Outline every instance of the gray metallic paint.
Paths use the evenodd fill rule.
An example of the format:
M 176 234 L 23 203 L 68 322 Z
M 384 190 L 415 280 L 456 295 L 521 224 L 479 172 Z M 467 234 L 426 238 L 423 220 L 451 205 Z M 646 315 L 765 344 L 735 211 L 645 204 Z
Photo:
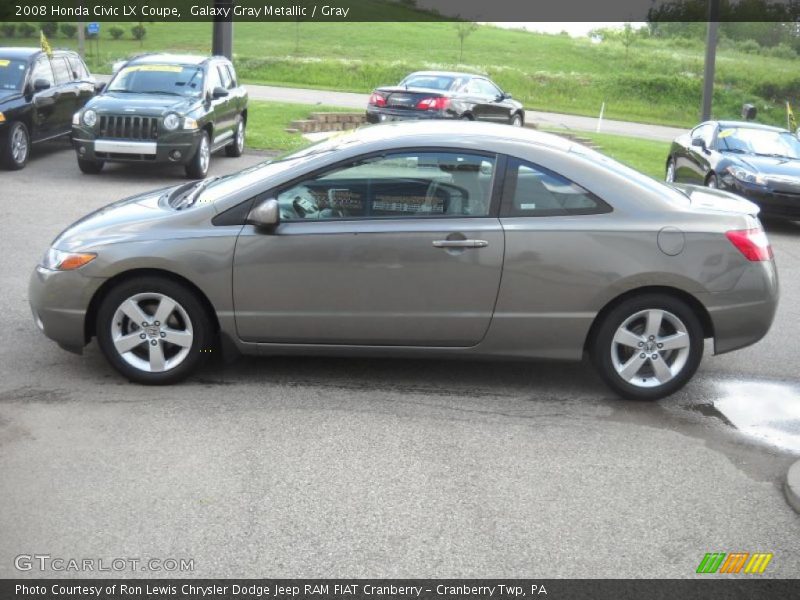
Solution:
M 616 297 L 643 287 L 671 288 L 692 295 L 710 315 L 717 354 L 756 342 L 768 331 L 777 305 L 778 285 L 774 262 L 748 262 L 724 236 L 724 231 L 757 225 L 754 207 L 721 192 L 713 193 L 726 207 L 702 207 L 652 181 L 605 164 L 593 153 L 554 136 L 495 125 L 439 122 L 373 126 L 327 144 L 340 148 L 298 161 L 291 171 L 278 173 L 214 202 L 178 212 L 158 207 L 163 190 L 117 203 L 79 221 L 53 242 L 58 249 L 98 252 L 98 258 L 78 271 L 61 273 L 37 269 L 30 279 L 30 301 L 35 314 L 41 317 L 46 335 L 71 351 L 84 346 L 84 320 L 93 296 L 105 281 L 135 269 L 155 269 L 181 277 L 200 289 L 215 311 L 225 340 L 245 354 L 364 354 L 579 359 L 595 316 Z M 286 222 L 268 234 L 248 225 L 212 226 L 212 217 L 256 196 L 263 198 L 278 185 L 346 159 L 381 150 L 443 146 L 508 154 L 544 166 L 587 188 L 613 207 L 612 213 L 582 216 Z M 490 241 L 488 247 L 454 252 L 433 248 L 432 242 L 455 233 Z M 658 233 L 665 225 L 681 229 L 686 237 L 683 252 L 673 257 L 658 249 Z

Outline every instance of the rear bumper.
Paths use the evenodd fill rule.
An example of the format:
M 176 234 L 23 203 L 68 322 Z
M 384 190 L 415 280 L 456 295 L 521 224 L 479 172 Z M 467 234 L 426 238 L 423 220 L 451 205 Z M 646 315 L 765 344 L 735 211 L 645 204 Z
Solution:
M 764 337 L 772 325 L 777 308 L 779 297 L 779 286 L 777 272 L 774 261 L 751 262 L 751 268 L 747 269 L 733 289 L 725 292 L 705 294 L 701 299 L 709 312 L 714 332 L 714 354 L 721 354 L 754 344 Z
M 393 109 L 368 107 L 366 113 L 366 121 L 369 123 L 378 123 L 394 121 L 415 120 L 448 119 L 455 118 L 455 115 L 446 111 L 432 111 L 401 109 Z
M 45 336 L 56 342 L 63 348 L 80 354 L 87 342 L 85 325 L 86 315 L 91 299 L 102 284 L 104 279 L 84 276 L 80 271 L 52 271 L 37 265 L 30 278 L 28 296 L 35 323 Z

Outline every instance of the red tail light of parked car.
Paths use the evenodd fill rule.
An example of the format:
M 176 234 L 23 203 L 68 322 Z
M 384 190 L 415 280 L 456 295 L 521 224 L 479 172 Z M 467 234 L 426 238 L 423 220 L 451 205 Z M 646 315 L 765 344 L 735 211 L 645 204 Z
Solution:
M 431 97 L 429 98 L 424 98 L 417 103 L 416 108 L 422 110 L 446 110 L 450 105 L 450 99 L 445 97 Z

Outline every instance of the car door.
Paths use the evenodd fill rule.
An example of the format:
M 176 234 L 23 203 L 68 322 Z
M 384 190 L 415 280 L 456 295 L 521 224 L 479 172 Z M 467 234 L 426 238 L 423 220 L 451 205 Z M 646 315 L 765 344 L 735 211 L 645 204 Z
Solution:
M 684 169 L 684 177 L 680 180 L 699 185 L 703 185 L 710 168 L 710 159 L 714 150 L 714 143 L 716 126 L 712 123 L 706 123 L 696 128 L 692 131 L 690 143 L 686 153 L 686 157 Z M 703 146 L 696 146 L 694 140 L 702 141 Z
M 487 89 L 481 84 L 481 79 L 472 77 L 465 87 L 467 100 L 472 106 L 471 111 L 472 115 L 475 120 L 488 121 L 496 121 L 496 115 L 493 115 L 493 109 L 492 105 L 495 99 L 494 97 L 487 93 Z
M 238 334 L 245 341 L 274 343 L 468 347 L 479 343 L 489 327 L 500 281 L 505 237 L 496 214 L 498 160 L 494 155 L 452 150 L 411 150 L 353 160 L 263 195 L 259 201 L 273 194 L 281 206 L 281 224 L 273 231 L 261 231 L 250 225 L 245 225 L 236 244 L 233 274 L 233 293 Z
M 41 56 L 33 63 L 28 81 L 27 93 L 31 95 L 32 111 L 32 128 L 31 137 L 34 142 L 45 139 L 58 134 L 58 105 L 57 98 L 59 93 L 56 87 L 52 67 L 46 56 Z M 47 83 L 48 88 L 37 90 L 34 86 L 38 82 Z
M 61 55 L 55 55 L 50 60 L 54 72 L 55 85 L 53 97 L 56 105 L 53 122 L 53 133 L 57 135 L 69 132 L 71 128 L 72 116 L 79 108 L 78 103 L 80 92 L 79 84 L 74 78 L 72 69 L 65 56 Z
M 485 105 L 482 109 L 486 120 L 490 120 L 494 122 L 509 123 L 511 116 L 510 105 L 502 91 L 493 83 L 486 79 L 478 78 L 476 81 L 482 96 L 486 101 Z
M 207 91 L 211 104 L 211 109 L 214 115 L 214 138 L 211 145 L 217 145 L 224 142 L 233 136 L 235 104 L 234 99 L 230 94 L 219 98 L 213 98 L 214 90 L 218 88 L 228 89 L 224 83 L 218 62 L 214 61 L 209 64 L 207 78 Z
M 97 93 L 96 80 L 91 75 L 82 60 L 76 55 L 68 55 L 67 57 L 73 76 L 78 94 L 76 110 L 80 109 Z

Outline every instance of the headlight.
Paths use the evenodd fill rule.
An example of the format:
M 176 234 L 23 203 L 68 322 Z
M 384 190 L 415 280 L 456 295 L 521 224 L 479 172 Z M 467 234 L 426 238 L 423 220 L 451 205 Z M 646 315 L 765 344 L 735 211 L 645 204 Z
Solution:
M 189 130 L 193 130 L 198 129 L 198 124 L 196 120 L 190 117 L 186 117 L 185 116 L 184 121 L 183 129 Z
M 90 127 L 94 127 L 97 121 L 97 113 L 92 109 L 86 109 L 83 114 L 83 120 L 86 125 Z
M 759 174 L 740 167 L 728 167 L 727 171 L 738 180 L 747 183 L 765 186 L 767 182 L 765 177 Z
M 2 123 L 6 121 L 5 115 L 1 112 L 0 113 L 0 123 Z
M 176 129 L 180 123 L 180 117 L 174 113 L 170 113 L 164 118 L 163 122 L 164 128 L 171 131 Z
M 96 258 L 97 255 L 93 253 L 71 253 L 58 250 L 54 248 L 50 248 L 46 253 L 42 260 L 41 266 L 50 270 L 67 271 L 77 269 L 87 264 Z

